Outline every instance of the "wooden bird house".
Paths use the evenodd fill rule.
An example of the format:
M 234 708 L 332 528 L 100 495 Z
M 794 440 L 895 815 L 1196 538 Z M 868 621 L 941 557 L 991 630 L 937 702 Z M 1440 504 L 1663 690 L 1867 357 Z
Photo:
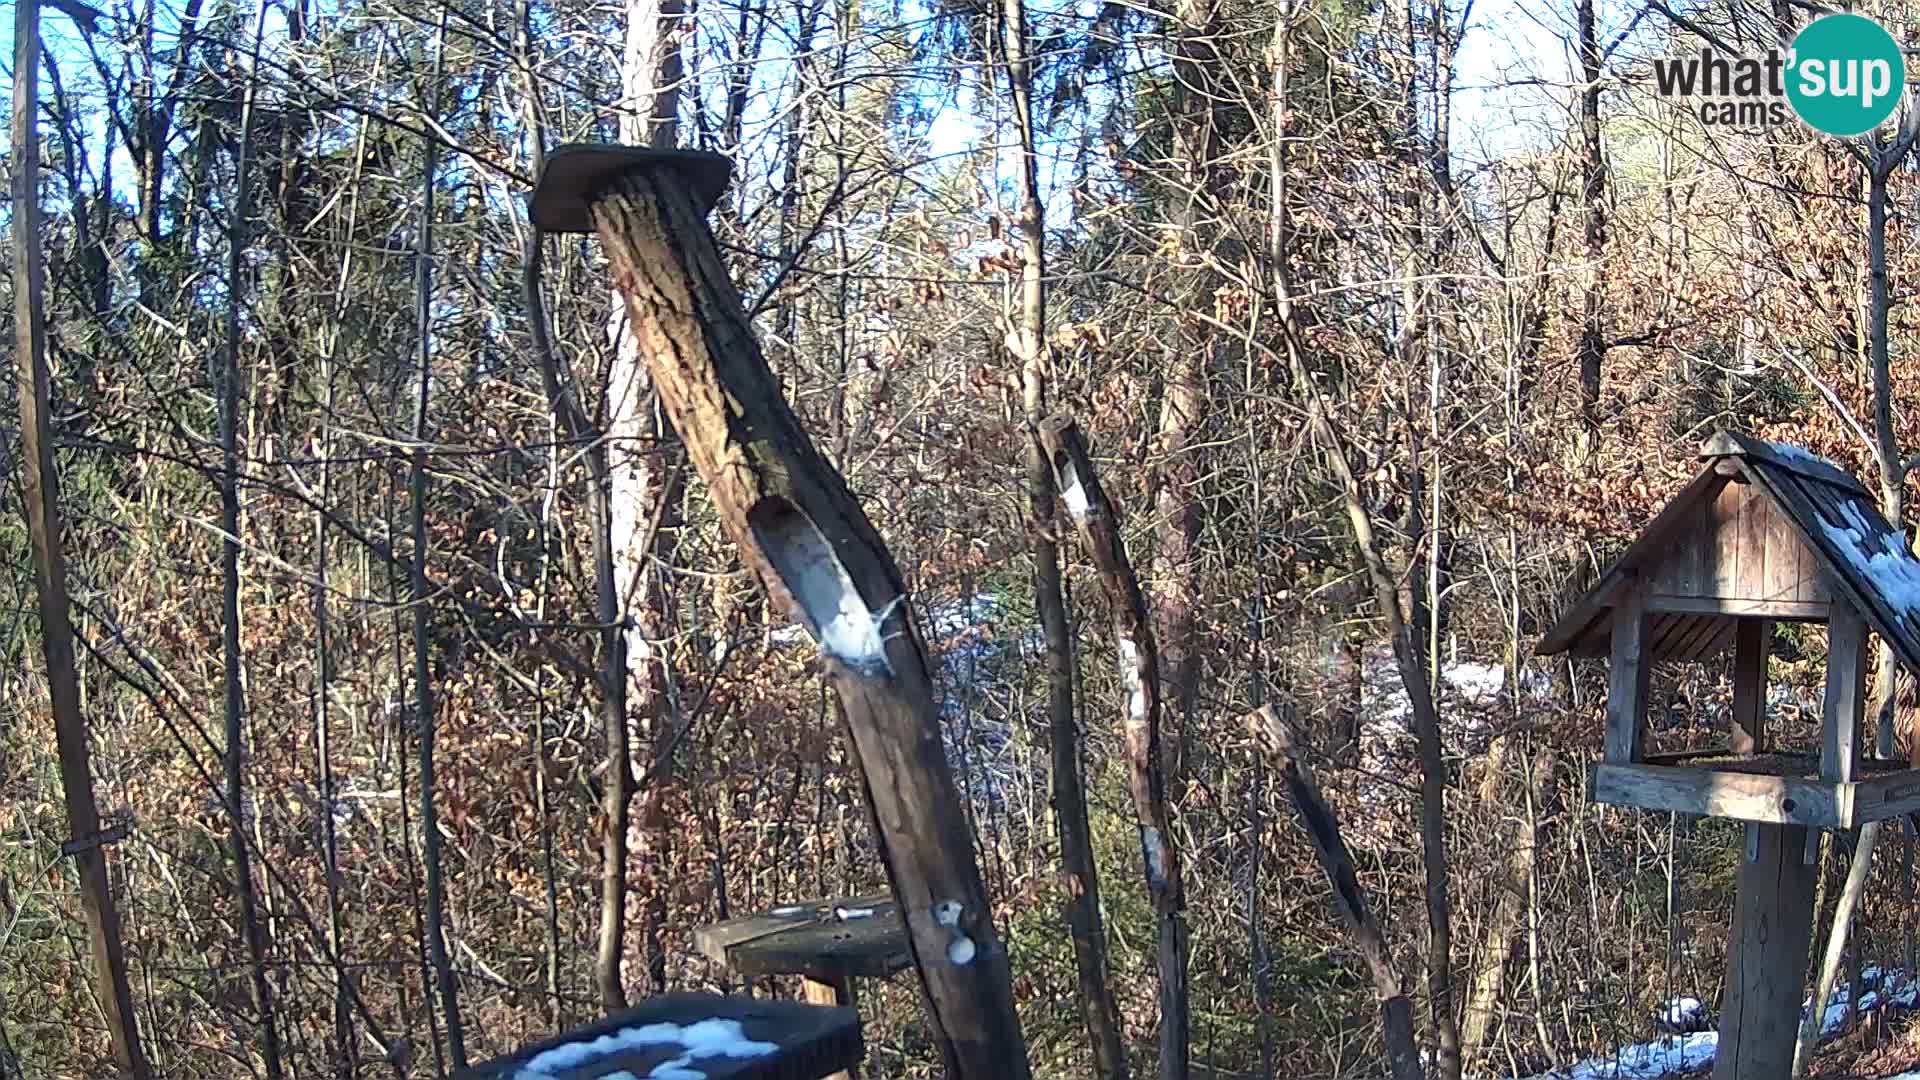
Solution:
M 1920 770 L 1861 754 L 1868 629 L 1882 636 L 1903 666 L 1920 673 L 1920 566 L 1904 534 L 1881 515 L 1870 492 L 1845 471 L 1805 450 L 1722 432 L 1703 446 L 1704 467 L 1586 593 L 1568 607 L 1535 651 L 1608 658 L 1609 680 L 1604 759 L 1592 768 L 1592 798 L 1621 806 L 1747 821 L 1746 852 L 1734 914 L 1715 1080 L 1787 1076 L 1801 1013 L 1819 830 L 1846 829 L 1920 810 Z M 1649 671 L 1656 662 L 1705 660 L 1733 652 L 1732 714 L 1724 746 L 1673 755 L 1646 752 Z M 1785 747 L 1767 725 L 1767 662 L 1773 622 L 1825 624 L 1829 649 L 1818 747 Z
M 1800 449 L 1722 432 L 1702 447 L 1706 466 L 1544 637 L 1536 652 L 1609 658 L 1609 686 L 1604 761 L 1593 769 L 1595 800 L 1618 805 L 1776 824 L 1846 829 L 1920 809 L 1920 771 L 1862 756 L 1866 629 L 1878 632 L 1910 670 L 1920 671 L 1920 566 L 1902 533 L 1881 516 L 1870 493 L 1847 472 Z M 1649 756 L 1645 740 L 1649 671 L 1654 662 L 1706 660 L 1731 649 L 1734 654 L 1732 723 L 1723 749 Z M 1767 651 L 1773 621 L 1825 624 L 1829 634 L 1820 746 L 1799 748 L 1776 745 L 1765 725 Z

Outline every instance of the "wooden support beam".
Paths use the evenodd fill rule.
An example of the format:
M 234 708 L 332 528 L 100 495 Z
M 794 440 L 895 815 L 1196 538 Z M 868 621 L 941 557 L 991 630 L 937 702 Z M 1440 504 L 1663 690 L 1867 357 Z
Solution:
M 1863 712 L 1867 649 L 1865 623 L 1858 611 L 1846 600 L 1835 598 L 1828 626 L 1828 656 L 1823 707 L 1822 778 L 1843 782 L 1854 780 Z
M 1652 594 L 1644 597 L 1643 609 L 1650 613 L 1729 615 L 1743 617 L 1762 617 L 1785 621 L 1824 621 L 1830 617 L 1830 604 L 1825 601 L 1815 601 Z
M 922 642 L 909 618 L 903 582 L 887 548 L 840 475 L 809 440 L 770 371 L 704 217 L 712 201 L 697 169 L 676 161 L 705 162 L 712 155 L 680 155 L 651 160 L 602 155 L 595 175 L 573 177 L 565 188 L 543 190 L 553 220 L 569 220 L 565 198 L 572 191 L 585 200 L 664 410 L 684 441 L 689 458 L 708 485 L 718 519 L 779 608 L 814 635 L 843 706 L 885 865 L 903 915 L 928 1005 L 930 1032 L 952 1076 L 1025 1080 L 1030 1074 L 1011 991 L 1008 965 L 974 855 L 973 841 L 945 755 Z
M 802 988 L 802 999 L 809 1004 L 857 1009 L 857 998 L 851 978 L 842 977 L 832 982 L 822 982 L 804 978 Z M 843 1070 L 828 1074 L 820 1080 L 859 1080 L 859 1069 L 856 1064 Z
M 1651 658 L 1646 647 L 1646 619 L 1642 596 L 1637 588 L 1628 588 L 1620 595 L 1612 616 L 1605 758 L 1608 763 L 1629 764 L 1641 761 L 1644 750 L 1644 723 L 1649 686 Z
M 1805 987 L 1805 972 L 1812 930 L 1815 873 L 1802 859 L 1809 830 L 1798 826 L 1763 824 L 1750 827 L 1757 840 L 1754 859 L 1742 862 L 1729 943 L 1729 958 L 1713 1080 L 1776 1080 L 1789 1076 Z
M 1799 777 L 1748 773 L 1687 766 L 1622 765 L 1609 762 L 1592 766 L 1592 796 L 1595 801 L 1622 806 L 1769 823 L 1844 829 L 1853 823 L 1855 786 Z
M 1749 754 L 1765 752 L 1769 744 L 1765 733 L 1768 651 L 1772 628 L 1771 621 L 1763 618 L 1742 618 L 1736 623 L 1733 680 L 1732 722 L 1730 748 L 1734 753 Z

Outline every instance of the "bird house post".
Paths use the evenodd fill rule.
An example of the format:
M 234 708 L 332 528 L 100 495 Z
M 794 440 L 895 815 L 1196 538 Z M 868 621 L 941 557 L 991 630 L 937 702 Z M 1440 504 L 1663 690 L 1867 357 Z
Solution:
M 530 202 L 530 217 L 544 231 L 596 231 L 660 401 L 708 488 L 720 523 L 779 608 L 812 634 L 826 660 L 864 777 L 869 810 L 923 986 L 936 1039 L 954 1076 L 1024 1080 L 1029 1070 L 1012 999 L 1006 952 L 998 940 L 965 818 L 945 755 L 923 647 L 909 616 L 902 580 L 882 540 L 836 469 L 818 453 L 789 406 L 764 358 L 705 219 L 727 180 L 729 164 L 718 155 L 577 144 L 551 152 Z
M 1867 630 L 1878 632 L 1908 669 L 1920 671 L 1920 567 L 1901 532 L 1880 515 L 1868 490 L 1838 466 L 1799 449 L 1722 432 L 1704 445 L 1704 468 L 1584 595 L 1568 606 L 1536 651 L 1608 658 L 1609 673 L 1604 760 L 1593 767 L 1592 797 L 1613 805 L 1737 819 L 1746 822 L 1745 852 L 1730 932 L 1729 959 L 1714 1077 L 1718 1080 L 1758 1080 L 1790 1075 L 1814 915 L 1814 867 L 1820 830 L 1848 830 L 1920 809 L 1920 769 L 1860 756 Z M 1652 755 L 1647 750 L 1648 674 L 1656 661 L 1698 661 L 1733 651 L 1732 709 L 1725 747 Z M 1779 620 L 1827 626 L 1828 654 L 1820 743 L 1797 752 L 1766 726 L 1768 643 Z

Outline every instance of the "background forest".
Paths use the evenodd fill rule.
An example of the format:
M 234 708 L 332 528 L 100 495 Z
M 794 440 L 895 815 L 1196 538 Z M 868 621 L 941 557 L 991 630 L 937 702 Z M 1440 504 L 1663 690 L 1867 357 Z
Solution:
M 1004 941 L 1036 1076 L 1152 1074 L 1159 1026 L 1153 909 L 1141 879 L 1106 596 L 1030 459 L 1029 422 L 1056 408 L 1077 416 L 1122 522 L 1160 638 L 1168 799 L 1185 881 L 1193 1076 L 1386 1076 L 1379 998 L 1405 992 L 1436 1075 L 1527 1076 L 1656 1036 L 1676 996 L 1718 997 L 1740 840 L 1735 825 L 1595 807 L 1583 791 L 1603 730 L 1603 669 L 1530 654 L 1556 613 L 1694 472 L 1700 441 L 1725 426 L 1805 446 L 1856 472 L 1901 521 L 1907 456 L 1920 448 L 1911 292 L 1920 247 L 1908 127 L 1863 149 L 1802 128 L 1720 129 L 1653 95 L 1650 59 L 1717 43 L 1748 52 L 1791 37 L 1813 5 L 1605 0 L 294 0 L 108 0 L 95 17 L 45 10 L 39 176 L 53 422 L 79 678 L 100 811 L 132 826 L 107 856 L 143 1048 L 160 1077 L 440 1075 L 661 990 L 741 987 L 691 948 L 692 928 L 793 900 L 885 888 L 855 773 L 817 652 L 743 570 L 654 401 L 592 237 L 536 235 L 523 202 L 546 151 L 565 141 L 617 141 L 714 149 L 735 162 L 712 225 L 787 396 L 895 551 L 938 679 L 946 741 Z M 0 492 L 0 1078 L 111 1074 L 67 829 L 21 488 Z M 1344 832 L 1385 942 L 1371 950 L 1351 932 L 1248 716 L 1265 704 L 1287 719 Z M 1853 989 L 1913 957 L 1912 835 L 1888 831 L 1849 948 Z M 911 973 L 862 987 L 871 1077 L 939 1071 Z M 1655 672 L 1654 740 L 1681 749 L 1726 728 L 1725 666 Z M 1782 626 L 1770 706 L 1786 732 L 1817 723 L 1824 638 Z M 1120 1061 L 1096 1051 L 1070 920 L 1092 911 L 1094 870 Z M 1876 1023 L 1848 1032 L 1814 1066 L 1844 1076 L 1912 1066 L 1920 1048 Z M 1841 842 L 1826 851 L 1823 929 L 1850 856 Z M 1085 848 L 1055 808 L 1085 799 Z M 1911 41 L 1911 10 L 1867 10 Z M 19 428 L 6 426 L 5 474 L 21 474 Z

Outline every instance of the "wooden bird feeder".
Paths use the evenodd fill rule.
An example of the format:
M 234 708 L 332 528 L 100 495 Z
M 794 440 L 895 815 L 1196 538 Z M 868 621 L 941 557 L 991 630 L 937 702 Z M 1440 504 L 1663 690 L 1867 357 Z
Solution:
M 659 401 L 706 486 L 720 524 L 779 609 L 813 635 L 841 704 L 908 950 L 925 992 L 931 1036 L 952 1075 L 1023 1080 L 1029 1075 L 1006 956 L 974 854 L 973 838 L 945 754 L 924 645 L 912 623 L 903 579 L 884 542 L 843 477 L 811 442 L 764 356 L 706 219 L 728 180 L 728 159 L 708 153 L 573 144 L 550 152 L 529 202 L 530 218 L 544 231 L 597 233 Z
M 1609 685 L 1604 760 L 1592 768 L 1592 798 L 1614 805 L 1747 821 L 1746 855 L 1735 908 L 1715 1079 L 1787 1076 L 1801 1009 L 1812 924 L 1818 829 L 1847 829 L 1920 810 L 1920 769 L 1861 756 L 1867 628 L 1879 633 L 1907 669 L 1920 673 L 1920 567 L 1903 534 L 1879 513 L 1870 492 L 1848 473 L 1805 450 L 1722 432 L 1702 447 L 1703 469 L 1541 640 L 1537 653 L 1609 658 Z M 1706 661 L 1731 649 L 1734 657 L 1731 729 L 1725 748 L 1684 754 L 1648 755 L 1645 736 L 1650 667 L 1660 660 Z M 1829 634 L 1820 746 L 1800 749 L 1775 746 L 1765 725 L 1768 644 L 1773 621 L 1825 624 Z

